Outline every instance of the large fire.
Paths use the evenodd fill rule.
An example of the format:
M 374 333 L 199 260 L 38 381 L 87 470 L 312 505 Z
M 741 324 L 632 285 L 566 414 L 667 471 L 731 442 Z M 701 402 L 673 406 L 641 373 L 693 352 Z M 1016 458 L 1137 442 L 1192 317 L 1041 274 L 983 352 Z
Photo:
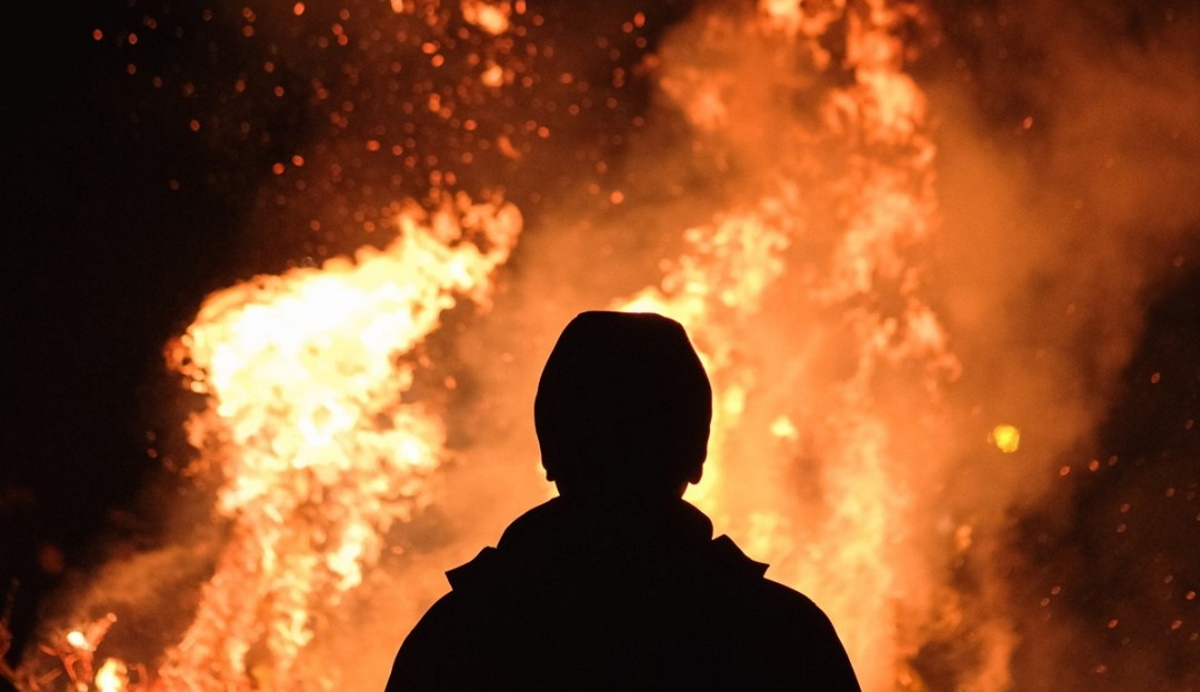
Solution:
M 399 235 L 383 252 L 361 251 L 353 262 L 333 259 L 318 269 L 298 269 L 280 277 L 263 277 L 210 296 L 180 343 L 177 368 L 190 380 L 191 389 L 208 395 L 210 407 L 187 422 L 191 444 L 204 452 L 200 462 L 219 464 L 225 481 L 219 491 L 216 513 L 232 522 L 229 538 L 203 594 L 196 617 L 180 644 L 169 651 L 160 678 L 169 689 L 215 685 L 230 690 L 266 676 L 272 684 L 295 689 L 297 657 L 312 638 L 311 612 L 339 604 L 342 593 L 363 583 L 362 571 L 375 565 L 383 548 L 383 533 L 427 501 L 423 479 L 437 467 L 443 436 L 440 419 L 418 403 L 405 403 L 416 365 L 402 359 L 439 325 L 439 314 L 454 305 L 456 294 L 487 301 L 492 271 L 506 260 L 520 230 L 520 217 L 514 207 L 472 203 L 460 196 L 457 206 L 437 210 L 427 222 L 407 211 L 396 219 Z M 250 652 L 257 642 L 264 647 L 259 671 Z
M 643 290 L 611 292 L 607 308 L 667 313 L 687 326 L 714 382 L 715 419 L 704 481 L 688 495 L 754 558 L 772 564 L 768 576 L 806 592 L 830 614 L 866 690 L 923 689 L 932 684 L 914 660 L 925 644 L 966 638 L 963 669 L 934 686 L 1006 690 L 1016 637 L 992 582 L 967 588 L 952 575 L 970 552 L 972 569 L 989 570 L 992 542 L 985 513 L 956 512 L 940 504 L 965 445 L 977 456 L 1018 453 L 1019 431 L 1011 424 L 984 420 L 969 443 L 956 438 L 943 392 L 965 369 L 925 287 L 940 216 L 934 176 L 935 142 L 922 88 L 907 71 L 921 17 L 916 4 L 894 0 L 807 2 L 760 0 L 756 7 L 707 5 L 665 39 L 658 54 L 647 60 L 658 102 L 650 116 L 680 118 L 712 176 L 738 176 L 740 186 L 697 225 L 656 218 L 653 231 L 677 249 Z M 431 364 L 420 348 L 429 339 L 472 339 L 471 333 L 439 334 L 442 318 L 462 298 L 487 307 L 522 232 L 522 212 L 499 192 L 480 202 L 454 190 L 454 176 L 437 176 L 439 203 L 404 201 L 373 230 L 395 240 L 314 266 L 253 279 L 207 296 L 191 325 L 167 351 L 171 366 L 205 405 L 184 423 L 194 458 L 189 472 L 219 478 L 212 515 L 221 529 L 210 575 L 185 598 L 189 624 L 176 643 L 160 651 L 109 651 L 105 635 L 122 626 L 122 612 L 85 612 L 53 629 L 20 672 L 24 689 L 169 690 L 340 689 L 382 684 L 391 661 L 373 652 L 394 649 L 434 593 L 412 589 L 408 611 L 386 632 L 337 631 L 318 624 L 363 606 L 353 596 L 373 574 L 396 592 L 454 565 L 427 560 L 391 576 L 380 562 L 392 540 L 445 498 L 446 428 L 457 412 L 443 400 L 413 394 Z M 459 6 L 392 0 L 396 21 L 417 17 L 448 40 L 421 44 L 420 60 L 438 60 L 458 36 L 471 67 L 460 96 L 528 88 L 506 50 L 513 33 L 537 21 L 522 2 L 463 0 Z M 516 161 L 528 153 L 518 136 L 550 136 L 532 121 L 499 127 L 483 149 Z M 353 650 L 356 635 L 393 638 L 360 661 L 333 657 L 321 636 L 345 638 L 338 650 Z M 600 217 L 597 206 L 577 205 L 556 221 L 576 227 Z M 448 95 L 421 96 L 434 117 L 457 122 Z M 537 335 L 547 347 L 573 309 L 559 309 Z M 627 188 L 599 198 L 606 209 L 632 204 L 637 191 Z M 470 532 L 440 539 L 460 554 L 480 547 Z M 415 142 L 395 157 L 434 155 Z M 468 449 L 463 464 L 490 456 L 490 449 Z M 531 468 L 536 459 L 509 459 L 510 469 Z M 641 14 L 629 19 L 629 33 L 646 22 Z M 484 312 L 476 321 L 502 320 L 504 315 Z M 436 382 L 453 391 L 454 376 Z

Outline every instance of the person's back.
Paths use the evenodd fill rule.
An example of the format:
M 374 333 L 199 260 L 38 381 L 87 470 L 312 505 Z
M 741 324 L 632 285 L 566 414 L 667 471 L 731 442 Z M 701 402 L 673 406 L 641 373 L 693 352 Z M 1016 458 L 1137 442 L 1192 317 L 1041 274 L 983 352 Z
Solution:
M 766 566 L 748 559 L 727 537 L 713 539 L 711 521 L 680 497 L 687 483 L 699 481 L 711 413 L 711 389 L 681 326 L 660 316 L 585 312 L 569 325 L 547 363 L 534 412 L 548 478 L 558 484 L 561 496 L 526 513 L 508 528 L 497 545 L 448 575 L 453 590 L 436 603 L 407 637 L 396 658 L 387 690 L 550 689 L 780 689 L 857 690 L 856 678 L 833 627 L 820 609 L 800 593 L 763 578 Z

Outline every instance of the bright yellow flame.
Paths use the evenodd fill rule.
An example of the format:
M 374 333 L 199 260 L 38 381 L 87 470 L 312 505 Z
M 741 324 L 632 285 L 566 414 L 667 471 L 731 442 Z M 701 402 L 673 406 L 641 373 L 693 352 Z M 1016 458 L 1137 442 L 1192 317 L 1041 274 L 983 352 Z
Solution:
M 98 692 L 122 692 L 126 689 L 129 682 L 127 667 L 125 663 L 115 658 L 107 658 L 97 672 L 94 681 Z
M 300 268 L 279 276 L 262 276 L 208 296 L 171 358 L 194 392 L 206 395 L 208 407 L 188 420 L 189 442 L 201 452 L 198 466 L 220 468 L 225 481 L 218 491 L 216 511 L 230 523 L 230 534 L 192 624 L 180 644 L 169 651 L 161 675 L 168 686 L 184 689 L 249 689 L 249 676 L 266 675 L 283 689 L 293 688 L 304 674 L 294 669 L 298 655 L 314 638 L 313 621 L 363 581 L 364 570 L 378 562 L 388 528 L 428 501 L 424 479 L 440 464 L 444 432 L 439 412 L 405 399 L 418 366 L 401 358 L 439 327 L 439 316 L 463 295 L 486 305 L 493 271 L 507 260 L 521 227 L 520 213 L 511 204 L 477 204 L 462 196 L 430 215 L 413 208 L 398 216 L 399 236 L 383 251 L 364 247 L 352 259 L 335 257 L 320 268 Z M 247 661 L 255 647 L 265 647 L 268 660 Z
M 989 442 L 993 444 L 1002 452 L 1008 454 L 1014 453 L 1019 450 L 1020 436 L 1019 429 L 1014 426 L 1006 424 L 1002 424 L 996 426 L 988 435 Z
M 66 638 L 67 642 L 72 646 L 78 649 L 89 650 L 91 648 L 83 632 L 77 630 L 73 630 L 67 633 Z

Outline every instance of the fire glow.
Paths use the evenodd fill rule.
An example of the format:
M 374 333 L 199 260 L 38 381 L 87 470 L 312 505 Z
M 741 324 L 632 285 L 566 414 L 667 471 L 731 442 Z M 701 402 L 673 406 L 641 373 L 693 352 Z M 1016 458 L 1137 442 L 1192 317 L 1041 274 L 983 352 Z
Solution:
M 662 312 L 687 326 L 714 384 L 714 422 L 704 480 L 687 495 L 754 558 L 772 564 L 768 576 L 809 594 L 835 622 L 866 691 L 930 687 L 915 660 L 927 644 L 951 642 L 969 649 L 953 678 L 964 689 L 1007 690 L 1018 636 L 995 578 L 971 591 L 949 574 L 964 561 L 986 575 L 995 562 L 995 516 L 940 504 L 964 457 L 992 460 L 997 452 L 1035 457 L 1015 426 L 975 420 L 963 427 L 946 394 L 966 369 L 926 284 L 941 216 L 933 171 L 937 155 L 926 95 L 907 70 L 917 46 L 907 43 L 921 18 L 916 4 L 887 0 L 813 3 L 762 0 L 753 6 L 703 5 L 645 61 L 657 103 L 647 120 L 680 120 L 707 176 L 738 178 L 738 187 L 698 224 L 656 218 L 648 233 L 676 250 L 638 290 L 615 290 L 578 307 Z M 47 629 L 46 642 L 28 658 L 19 681 L 28 689 L 165 690 L 310 690 L 382 687 L 394 649 L 432 596 L 425 586 L 453 564 L 440 558 L 481 547 L 475 533 L 429 538 L 438 545 L 394 575 L 380 564 L 429 509 L 445 502 L 455 464 L 494 463 L 525 480 L 536 458 L 491 459 L 499 448 L 449 449 L 456 376 L 439 377 L 443 399 L 419 397 L 417 383 L 438 370 L 421 348 L 434 340 L 476 342 L 506 316 L 490 309 L 503 283 L 524 280 L 508 263 L 543 235 L 495 179 L 484 197 L 455 189 L 455 175 L 438 170 L 428 179 L 437 196 L 388 201 L 391 212 L 368 230 L 394 239 L 309 267 L 254 278 L 207 296 L 188 330 L 167 348 L 168 364 L 204 406 L 183 424 L 193 458 L 188 472 L 219 476 L 212 516 L 222 526 L 210 573 L 183 601 L 196 604 L 178 641 L 160 650 L 108 650 L 107 633 L 122 626 L 122 613 L 81 607 L 76 619 Z M 390 153 L 395 167 L 442 158 L 470 164 L 481 150 L 518 162 L 554 130 L 531 120 L 487 127 L 455 112 L 456 99 L 508 98 L 535 83 L 524 57 L 507 53 L 513 35 L 539 21 L 522 2 L 391 0 L 394 20 L 423 24 L 440 39 L 417 42 L 417 58 L 440 70 L 458 39 L 467 76 L 454 93 L 418 93 L 427 114 L 487 143 L 470 151 L 425 151 L 423 141 L 390 148 L 364 133 L 364 151 Z M 598 184 L 544 225 L 596 227 L 621 223 L 601 213 L 638 205 L 636 188 L 600 192 Z M 406 608 L 387 628 L 340 629 L 328 623 L 353 621 L 372 588 L 400 593 Z M 439 331 L 446 314 L 462 302 L 477 305 L 476 333 Z M 547 345 L 574 309 L 558 308 L 535 336 Z M 354 661 L 341 654 L 371 636 L 389 639 Z M 334 39 L 345 43 L 351 15 L 344 9 Z M 563 87 L 579 80 L 565 73 L 538 76 Z M 344 130 L 353 109 L 341 107 L 329 119 Z M 625 25 L 632 36 L 647 20 L 640 12 Z M 654 162 L 653 140 L 635 162 Z M 536 353 L 523 353 L 526 371 L 537 366 Z M 533 427 L 524 412 L 506 414 Z M 526 483 L 522 495 L 547 492 Z M 508 400 L 480 385 L 502 407 Z M 296 18 L 313 10 L 297 3 Z
M 443 436 L 440 420 L 419 406 L 401 404 L 413 381 L 413 365 L 395 362 L 437 327 L 439 314 L 453 305 L 458 294 L 486 302 L 492 271 L 506 260 L 520 230 L 520 216 L 512 206 L 478 205 L 460 197 L 457 205 L 436 211 L 427 222 L 409 212 L 398 217 L 398 239 L 380 253 L 361 251 L 353 262 L 333 259 L 318 269 L 299 269 L 281 277 L 264 277 L 210 296 L 181 344 L 176 368 L 190 380 L 192 390 L 208 395 L 211 407 L 188 422 L 191 444 L 205 453 L 201 463 L 220 463 L 226 481 L 219 492 L 217 514 L 233 522 L 232 535 L 206 588 L 195 620 L 160 672 L 166 686 L 186 689 L 206 669 L 219 687 L 237 689 L 250 681 L 248 653 L 261 640 L 267 652 L 263 675 L 278 681 L 294 680 L 293 664 L 313 635 L 309 622 L 314 609 L 336 606 L 342 593 L 362 583 L 362 570 L 374 566 L 382 550 L 382 537 L 395 521 L 404 520 L 425 501 L 424 477 L 437 467 Z

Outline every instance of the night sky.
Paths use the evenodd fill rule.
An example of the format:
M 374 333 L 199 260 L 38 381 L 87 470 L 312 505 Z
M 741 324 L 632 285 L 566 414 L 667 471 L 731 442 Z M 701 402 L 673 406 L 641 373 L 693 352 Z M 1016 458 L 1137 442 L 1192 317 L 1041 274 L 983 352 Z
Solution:
M 205 294 L 261 271 L 278 271 L 312 250 L 294 237 L 273 241 L 241 233 L 285 152 L 305 149 L 315 127 L 298 101 L 285 97 L 252 111 L 256 129 L 271 136 L 240 143 L 189 128 L 190 120 L 243 107 L 232 96 L 201 88 L 197 98 L 182 97 L 178 82 L 231 83 L 244 64 L 263 62 L 265 47 L 227 35 L 230 27 L 204 21 L 198 8 L 161 2 L 104 2 L 56 9 L 80 14 L 64 22 L 50 12 L 28 24 L 40 33 L 37 51 L 25 53 L 10 87 L 5 202 L 2 386 L 4 433 L 0 472 L 0 591 L 10 599 L 14 645 L 5 658 L 15 664 L 45 599 L 105 559 L 96 547 L 116 537 L 139 546 L 155 543 L 163 499 L 147 486 L 171 487 L 156 441 L 179 424 L 170 402 L 175 382 L 163 367 L 162 346 L 185 327 Z M 1146 326 L 1090 449 L 1082 449 L 1052 493 L 1069 518 L 1014 515 L 1010 539 L 1028 559 L 1012 568 L 1033 599 L 1052 582 L 1075 585 L 1057 607 L 1084 613 L 1169 611 L 1184 621 L 1176 632 L 1115 630 L 1102 644 L 1115 654 L 1141 647 L 1155 649 L 1181 690 L 1200 687 L 1200 643 L 1187 636 L 1200 630 L 1200 596 L 1180 602 L 1177 594 L 1200 591 L 1200 269 L 1200 253 L 1186 244 L 1161 250 L 1162 272 L 1143 297 Z M 933 49 L 960 57 L 969 77 L 978 81 L 982 112 L 1000 122 L 1022 105 L 986 88 L 996 77 L 977 65 L 1001 63 L 1018 75 L 1025 65 L 1019 52 L 1001 61 L 994 53 L 1014 46 L 980 43 L 954 2 L 938 1 L 946 40 Z M 1196 25 L 1200 11 L 1193 4 L 1128 2 L 1103 5 L 1124 20 L 1129 35 L 1151 34 L 1165 10 Z M 686 15 L 686 3 L 663 3 L 650 17 L 661 28 Z M 990 21 L 1013 5 L 991 1 L 979 11 Z M 1148 572 L 1174 574 L 1173 582 L 1147 589 Z M 147 86 L 150 74 L 170 75 L 172 89 Z M 1199 213 L 1185 237 L 1200 243 Z M 132 30 L 140 35 L 137 47 L 120 40 Z M 613 2 L 615 15 L 640 5 Z M 145 29 L 144 17 L 158 18 L 156 30 Z M 354 249 L 348 238 L 328 251 Z M 547 16 L 567 16 L 551 2 Z M 995 128 L 1001 145 L 1008 130 Z

